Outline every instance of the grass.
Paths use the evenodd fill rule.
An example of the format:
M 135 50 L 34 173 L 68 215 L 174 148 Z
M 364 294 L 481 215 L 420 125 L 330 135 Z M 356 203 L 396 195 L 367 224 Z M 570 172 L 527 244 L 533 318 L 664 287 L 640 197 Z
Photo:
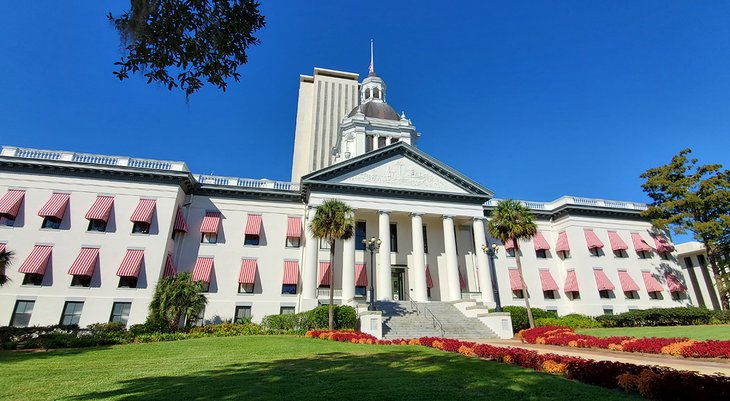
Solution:
M 0 400 L 194 400 L 233 399 L 316 400 L 438 400 L 580 400 L 599 399 L 603 401 L 638 399 L 621 392 L 587 385 L 543 373 L 418 346 L 378 346 L 343 343 L 294 337 L 248 337 L 205 338 L 172 342 L 38 352 L 0 352 Z
M 584 329 L 577 329 L 576 332 L 599 337 L 620 336 L 649 337 L 685 337 L 700 340 L 706 340 L 710 339 L 717 340 L 730 340 L 730 325 L 697 325 L 695 326 L 671 326 L 649 327 L 608 328 Z

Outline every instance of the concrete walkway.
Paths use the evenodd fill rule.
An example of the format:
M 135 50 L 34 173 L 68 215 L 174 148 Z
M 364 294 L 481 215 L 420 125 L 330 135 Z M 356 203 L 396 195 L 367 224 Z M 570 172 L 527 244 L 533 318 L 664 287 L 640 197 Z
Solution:
M 561 355 L 578 357 L 595 360 L 621 362 L 642 365 L 654 365 L 672 368 L 678 370 L 694 371 L 704 374 L 713 374 L 718 373 L 730 377 L 730 360 L 716 359 L 684 358 L 658 354 L 647 354 L 597 349 L 576 348 L 538 344 L 527 344 L 515 339 L 505 340 L 484 339 L 472 340 L 463 340 L 503 347 L 513 347 L 536 351 L 541 354 L 550 353 Z

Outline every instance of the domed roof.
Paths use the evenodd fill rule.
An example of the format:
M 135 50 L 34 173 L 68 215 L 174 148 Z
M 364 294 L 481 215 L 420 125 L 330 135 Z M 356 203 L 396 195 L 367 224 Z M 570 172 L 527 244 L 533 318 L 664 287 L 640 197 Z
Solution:
M 357 114 L 358 110 L 367 117 L 383 119 L 388 120 L 399 121 L 400 117 L 396 111 L 391 106 L 384 102 L 378 101 L 368 101 L 354 108 L 348 115 L 348 117 L 352 117 Z

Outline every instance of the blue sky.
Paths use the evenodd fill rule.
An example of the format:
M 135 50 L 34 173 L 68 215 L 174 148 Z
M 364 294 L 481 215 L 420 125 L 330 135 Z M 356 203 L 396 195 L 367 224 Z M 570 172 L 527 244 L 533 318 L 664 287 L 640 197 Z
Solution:
M 145 83 L 142 77 L 119 83 L 111 73 L 120 55 L 119 38 L 105 18 L 106 13 L 122 11 L 128 1 L 67 3 L 54 1 L 9 2 L 0 15 L 0 144 L 186 161 L 194 172 L 222 175 L 288 180 L 290 176 L 299 74 L 311 74 L 315 66 L 367 74 L 369 38 L 376 40 L 376 71 L 389 84 L 388 101 L 398 111 L 404 111 L 423 135 L 418 147 L 492 189 L 497 196 L 533 200 L 551 200 L 565 194 L 646 202 L 638 175 L 649 167 L 665 163 L 681 148 L 691 147 L 702 162 L 730 163 L 730 3 L 718 1 L 694 2 L 653 1 L 439 2 L 418 1 L 398 2 L 372 0 L 367 2 L 325 1 L 308 2 L 268 1 L 261 6 L 268 25 L 260 34 L 262 44 L 250 50 L 250 63 L 241 69 L 242 82 L 230 84 L 226 94 L 212 87 L 194 95 L 187 104 L 183 94 Z

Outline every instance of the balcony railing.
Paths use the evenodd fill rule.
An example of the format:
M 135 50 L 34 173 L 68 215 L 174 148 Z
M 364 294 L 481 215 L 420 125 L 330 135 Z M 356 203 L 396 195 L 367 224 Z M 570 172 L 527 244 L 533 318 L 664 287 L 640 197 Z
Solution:
M 60 161 L 66 161 L 78 163 L 137 168 L 155 170 L 162 170 L 188 172 L 189 170 L 184 162 L 176 161 L 167 161 L 150 159 L 134 158 L 123 156 L 115 156 L 59 151 L 4 146 L 0 155 L 8 157 L 13 157 L 29 159 Z
M 270 189 L 286 191 L 299 191 L 300 187 L 299 183 L 288 182 L 263 179 L 257 179 L 233 177 L 228 177 L 208 175 L 199 175 L 195 178 L 202 184 L 209 184 L 229 186 L 251 188 Z
M 320 299 L 329 299 L 329 293 L 330 289 L 328 288 L 317 288 L 317 298 Z M 342 290 L 340 289 L 336 289 L 332 290 L 334 291 L 333 297 L 336 299 L 341 299 L 342 297 Z
M 547 211 L 554 210 L 563 205 L 575 205 L 599 207 L 611 208 L 616 209 L 643 210 L 647 210 L 647 205 L 643 203 L 609 200 L 594 198 L 588 198 L 569 196 L 563 196 L 553 201 L 549 202 L 520 201 L 524 205 L 530 209 L 535 210 L 545 210 Z M 488 207 L 494 207 L 503 199 L 492 199 L 483 204 Z

